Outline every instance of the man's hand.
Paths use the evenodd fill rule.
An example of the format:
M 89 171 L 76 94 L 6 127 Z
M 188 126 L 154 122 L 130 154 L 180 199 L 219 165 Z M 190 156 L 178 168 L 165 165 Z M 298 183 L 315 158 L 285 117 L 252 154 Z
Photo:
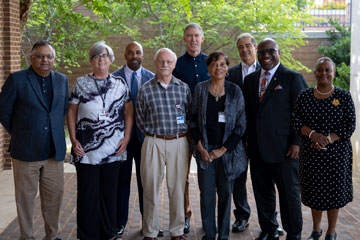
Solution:
M 287 156 L 294 159 L 298 159 L 299 155 L 299 146 L 297 145 L 290 145 L 289 149 L 288 150 Z

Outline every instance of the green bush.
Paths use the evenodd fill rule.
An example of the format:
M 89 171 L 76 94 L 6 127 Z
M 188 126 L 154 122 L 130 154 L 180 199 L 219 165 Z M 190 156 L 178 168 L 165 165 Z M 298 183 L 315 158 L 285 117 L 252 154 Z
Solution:
M 337 71 L 336 76 L 334 81 L 334 85 L 345 89 L 349 90 L 350 82 L 350 58 L 351 36 L 351 30 L 344 25 L 341 25 L 334 21 L 335 20 L 330 19 L 329 22 L 334 28 L 325 32 L 330 38 L 330 45 L 323 45 L 318 47 L 318 51 L 324 55 L 332 59 L 336 65 L 336 69 Z

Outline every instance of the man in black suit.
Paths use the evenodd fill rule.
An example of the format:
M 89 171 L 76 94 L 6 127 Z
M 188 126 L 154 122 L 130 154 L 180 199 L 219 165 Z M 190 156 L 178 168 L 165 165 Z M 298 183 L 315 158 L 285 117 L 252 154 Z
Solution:
M 10 74 L 2 88 L 0 95 L 0 122 L 11 136 L 9 152 L 12 158 L 14 176 L 15 196 L 20 232 L 20 239 L 35 239 L 34 220 L 35 200 L 39 189 L 42 213 L 45 227 L 45 239 L 59 239 L 59 219 L 64 187 L 64 181 L 63 162 L 65 157 L 66 149 L 64 126 L 64 117 L 67 113 L 68 101 L 68 79 L 65 75 L 52 70 L 55 60 L 55 49 L 50 43 L 41 40 L 34 44 L 30 54 L 31 66 L 27 69 L 16 72 Z
M 242 61 L 237 65 L 234 66 L 229 69 L 229 74 L 227 80 L 233 82 L 243 89 L 244 81 L 245 77 L 256 70 L 260 69 L 260 64 L 256 60 L 256 54 L 257 46 L 256 39 L 249 33 L 244 33 L 239 35 L 236 43 L 239 54 Z M 236 233 L 239 232 L 243 232 L 249 225 L 248 220 L 250 216 L 250 208 L 247 199 L 246 181 L 247 179 L 247 169 L 234 181 L 233 194 L 233 199 L 236 209 L 233 211 L 235 216 L 235 221 L 232 227 L 232 231 Z M 280 225 L 277 230 L 280 235 L 284 235 L 283 230 Z M 277 211 L 274 215 L 273 221 L 277 224 Z M 244 135 L 243 143 L 246 143 L 246 135 Z
M 256 52 L 257 46 L 256 39 L 249 33 L 244 33 L 239 35 L 236 43 L 239 54 L 242 61 L 238 64 L 230 68 L 228 72 L 227 80 L 237 84 L 242 90 L 243 88 L 245 76 L 251 73 L 260 68 L 260 64 L 256 60 Z M 235 221 L 232 227 L 232 232 L 241 232 L 245 230 L 249 225 L 248 220 L 250 216 L 250 208 L 247 199 L 246 181 L 247 179 L 247 168 L 239 177 L 235 179 L 233 189 L 233 200 L 236 208 L 234 211 Z M 243 141 L 246 142 L 246 139 Z
M 299 92 L 308 86 L 301 74 L 287 68 L 280 63 L 280 53 L 277 42 L 269 37 L 260 42 L 257 53 L 261 69 L 246 76 L 243 89 L 246 109 L 247 123 L 247 153 L 250 160 L 250 168 L 260 227 L 262 231 L 257 240 L 275 239 L 279 238 L 277 231 L 278 226 L 273 220 L 276 204 L 275 183 L 279 193 L 281 217 L 284 229 L 287 233 L 286 239 L 301 239 L 302 220 L 298 173 L 298 166 L 299 138 L 291 126 L 291 113 Z

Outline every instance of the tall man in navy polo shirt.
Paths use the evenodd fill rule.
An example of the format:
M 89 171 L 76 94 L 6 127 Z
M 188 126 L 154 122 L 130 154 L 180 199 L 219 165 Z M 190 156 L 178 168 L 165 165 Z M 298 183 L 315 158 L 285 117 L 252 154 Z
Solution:
M 196 23 L 190 23 L 185 27 L 184 32 L 183 39 L 186 45 L 186 53 L 177 59 L 176 66 L 172 74 L 177 78 L 188 84 L 190 88 L 192 94 L 197 83 L 210 79 L 210 77 L 207 71 L 207 66 L 205 61 L 208 56 L 201 51 L 201 45 L 204 40 L 203 30 L 202 30 L 201 26 Z M 192 156 L 190 153 L 188 171 L 186 184 L 185 189 L 184 203 L 185 217 L 185 222 L 184 233 L 188 233 L 190 230 L 190 218 L 192 213 L 190 208 L 189 195 L 189 181 L 190 163 Z

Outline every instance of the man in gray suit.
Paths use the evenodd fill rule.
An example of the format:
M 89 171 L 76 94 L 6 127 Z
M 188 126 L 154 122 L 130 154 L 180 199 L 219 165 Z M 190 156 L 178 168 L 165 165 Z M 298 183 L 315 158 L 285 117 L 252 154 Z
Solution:
M 128 219 L 130 188 L 132 168 L 132 159 L 135 159 L 137 180 L 139 199 L 139 205 L 141 214 L 143 214 L 143 190 L 140 173 L 141 148 L 144 137 L 135 124 L 133 126 L 131 137 L 127 147 L 127 160 L 121 163 L 120 171 L 118 180 L 117 211 L 117 219 L 118 235 L 122 235 Z M 130 90 L 134 108 L 135 110 L 135 101 L 138 90 L 143 84 L 154 77 L 154 73 L 144 68 L 141 64 L 144 57 L 142 46 L 137 42 L 130 42 L 126 47 L 124 56 L 127 63 L 122 67 L 113 73 L 113 75 L 123 77 L 126 81 Z M 135 117 L 133 121 L 136 121 Z
M 68 97 L 68 80 L 65 75 L 51 70 L 55 61 L 55 50 L 51 44 L 45 41 L 38 41 L 32 48 L 30 57 L 31 66 L 27 69 L 10 74 L 2 88 L 0 95 L 0 122 L 11 136 L 9 152 L 13 160 L 14 181 L 16 202 L 20 231 L 20 239 L 35 239 L 34 232 L 34 214 L 35 200 L 39 185 L 40 190 L 41 208 L 45 226 L 45 239 L 58 239 L 59 230 L 59 217 L 63 193 L 64 176 L 63 171 L 63 162 L 66 150 L 64 127 L 64 117 L 67 113 Z

